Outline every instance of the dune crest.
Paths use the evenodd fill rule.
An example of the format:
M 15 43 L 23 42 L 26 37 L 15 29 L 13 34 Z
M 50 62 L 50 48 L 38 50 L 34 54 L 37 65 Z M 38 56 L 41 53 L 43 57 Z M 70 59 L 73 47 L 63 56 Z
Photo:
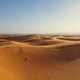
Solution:
M 32 36 L 31 35 L 26 37 L 22 36 L 6 37 L 7 38 L 0 39 L 0 80 L 80 80 L 80 41 L 68 40 L 62 40 L 57 37 L 47 36 L 34 36 L 36 35 Z M 58 42 L 55 44 L 53 43 Z M 45 43 L 46 41 L 46 45 Z

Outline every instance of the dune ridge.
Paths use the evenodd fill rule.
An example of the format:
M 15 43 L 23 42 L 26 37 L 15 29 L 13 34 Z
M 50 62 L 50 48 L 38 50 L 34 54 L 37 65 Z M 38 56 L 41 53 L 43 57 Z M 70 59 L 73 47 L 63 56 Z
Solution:
M 4 44 L 2 45 L 0 45 L 0 80 L 80 80 L 80 41 L 68 40 L 62 40 L 57 37 L 47 36 L 48 37 L 44 36 L 40 37 L 41 36 L 35 37 L 34 35 L 34 39 L 32 36 L 29 36 L 24 39 L 23 40 L 23 36 L 21 40 L 15 40 L 15 38 L 13 37 L 11 38 L 7 37 L 10 39 L 4 38 L 5 39 L 0 39 L 0 44 Z M 44 42 L 46 39 L 47 43 L 49 41 L 54 41 L 52 42 L 59 41 L 60 43 L 53 44 L 55 43 L 53 43 L 44 45 L 44 44 L 39 45 L 41 44 L 37 45 L 31 44 L 37 41 L 39 42 L 40 40 Z M 19 38 L 21 38 L 20 35 Z

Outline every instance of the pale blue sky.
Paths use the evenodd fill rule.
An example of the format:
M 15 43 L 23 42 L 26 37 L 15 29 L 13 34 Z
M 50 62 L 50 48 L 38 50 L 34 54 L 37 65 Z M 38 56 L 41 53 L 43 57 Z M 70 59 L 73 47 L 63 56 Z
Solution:
M 0 32 L 3 33 L 79 33 L 80 31 L 80 0 L 0 0 Z

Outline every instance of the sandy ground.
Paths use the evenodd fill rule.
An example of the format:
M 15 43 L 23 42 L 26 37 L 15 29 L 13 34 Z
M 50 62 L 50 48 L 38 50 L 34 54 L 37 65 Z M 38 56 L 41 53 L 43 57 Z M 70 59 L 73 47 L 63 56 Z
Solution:
M 10 41 L 2 40 L 0 43 L 1 44 L 0 47 L 0 80 L 80 80 L 80 41 L 62 40 L 60 40 L 62 42 L 62 43 L 55 44 L 49 45 L 32 45 L 28 43 L 20 42 L 12 40 Z M 55 38 L 55 41 L 59 41 L 59 40 L 59 39 Z

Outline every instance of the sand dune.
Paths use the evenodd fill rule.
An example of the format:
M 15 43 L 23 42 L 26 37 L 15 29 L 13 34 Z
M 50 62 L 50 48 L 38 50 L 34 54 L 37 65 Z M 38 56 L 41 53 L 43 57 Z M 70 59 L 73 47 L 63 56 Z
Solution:
M 0 43 L 3 43 L 3 45 L 0 45 L 0 80 L 80 80 L 80 42 L 63 40 L 61 40 L 60 39 L 61 43 L 53 44 L 53 43 L 49 45 L 50 44 L 42 45 L 34 45 L 29 43 L 28 41 L 24 42 L 24 40 L 20 41 L 13 39 L 14 40 L 10 39 L 3 39 L 5 40 L 1 40 Z M 48 38 L 44 39 L 45 40 L 47 40 L 48 43 L 48 40 L 58 41 L 60 40 L 56 38 L 55 39 L 55 40 L 51 38 L 46 37 Z M 38 41 L 43 40 L 43 39 L 39 38 L 38 39 L 34 39 L 34 41 L 36 40 Z M 9 43 L 8 44 L 7 46 L 5 42 Z M 27 40 L 29 40 L 28 38 Z

